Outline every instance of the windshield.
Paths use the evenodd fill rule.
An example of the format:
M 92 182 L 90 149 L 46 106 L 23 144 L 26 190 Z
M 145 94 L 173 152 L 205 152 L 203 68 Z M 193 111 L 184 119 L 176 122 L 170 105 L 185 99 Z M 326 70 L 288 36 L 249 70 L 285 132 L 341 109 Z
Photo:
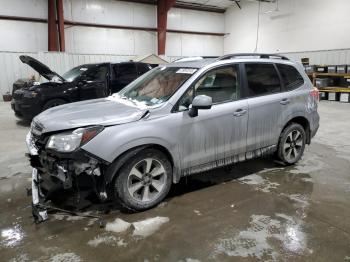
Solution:
M 128 99 L 135 102 L 140 102 L 148 106 L 158 105 L 164 102 L 170 98 L 175 92 L 197 69 L 190 68 L 168 67 L 158 67 L 150 71 L 131 83 L 126 87 L 122 90 L 118 94 L 121 98 Z
M 68 82 L 72 82 L 73 81 L 82 74 L 89 69 L 92 65 L 82 65 L 77 67 L 76 67 L 68 71 L 61 76 Z

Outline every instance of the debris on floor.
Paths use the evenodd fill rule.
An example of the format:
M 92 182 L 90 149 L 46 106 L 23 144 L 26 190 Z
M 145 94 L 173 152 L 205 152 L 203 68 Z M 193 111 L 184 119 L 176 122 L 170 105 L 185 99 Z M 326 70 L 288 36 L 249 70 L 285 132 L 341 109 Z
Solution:
M 131 225 L 131 223 L 129 223 L 119 218 L 117 218 L 112 222 L 108 222 L 105 227 L 106 231 L 109 231 L 117 233 L 123 232 L 127 230 Z
M 147 237 L 151 235 L 155 232 L 165 223 L 169 222 L 169 218 L 167 217 L 153 217 L 155 218 L 151 218 L 143 220 L 137 222 L 133 222 L 132 224 L 134 227 L 133 237 L 134 236 Z

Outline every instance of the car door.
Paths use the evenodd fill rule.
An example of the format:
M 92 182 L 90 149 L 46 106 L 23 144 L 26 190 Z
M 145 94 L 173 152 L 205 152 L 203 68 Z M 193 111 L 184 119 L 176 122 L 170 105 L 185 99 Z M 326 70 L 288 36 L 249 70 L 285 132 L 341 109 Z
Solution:
M 248 105 L 246 100 L 240 100 L 241 92 L 241 81 L 239 65 L 231 65 L 218 67 L 207 72 L 198 79 L 179 101 L 177 106 L 178 114 L 180 114 L 179 140 L 179 149 L 182 161 L 181 165 L 185 173 L 190 173 L 197 172 L 238 161 L 238 157 L 243 157 L 246 149 L 246 138 L 248 114 Z M 190 117 L 188 113 L 188 109 L 193 97 L 198 95 L 206 95 L 212 97 L 213 103 L 212 108 L 208 110 L 199 110 L 198 117 Z
M 79 89 L 80 100 L 84 100 L 91 99 L 106 97 L 109 93 L 108 78 L 109 67 L 106 63 L 102 65 L 97 65 L 93 67 L 88 69 L 80 78 L 77 85 Z
M 246 93 L 249 110 L 249 114 L 247 138 L 247 151 L 252 151 L 257 149 L 264 148 L 277 144 L 279 138 L 282 120 L 283 109 L 288 103 L 288 101 L 281 92 L 281 81 L 275 66 L 273 63 L 245 63 L 246 89 Z
M 127 63 L 121 63 L 117 64 L 117 66 L 114 70 L 116 69 L 115 77 L 112 84 L 113 90 L 111 91 L 115 92 L 118 92 L 138 77 L 137 72 L 136 63 L 130 62 Z

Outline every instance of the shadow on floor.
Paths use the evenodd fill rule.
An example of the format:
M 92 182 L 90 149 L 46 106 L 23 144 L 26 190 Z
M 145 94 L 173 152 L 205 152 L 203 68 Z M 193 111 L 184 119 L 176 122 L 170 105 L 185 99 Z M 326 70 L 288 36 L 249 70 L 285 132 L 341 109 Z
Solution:
M 213 170 L 197 174 L 182 178 L 178 184 L 174 184 L 171 189 L 168 195 L 167 199 L 177 196 L 181 196 L 181 195 L 199 190 L 225 182 L 234 180 L 249 175 L 253 174 L 268 168 L 281 167 L 281 165 L 277 163 L 271 158 L 262 158 L 260 159 L 255 159 L 222 168 L 218 168 Z
M 230 181 L 249 175 L 253 174 L 268 168 L 280 167 L 281 166 L 272 160 L 274 159 L 265 158 L 257 159 L 247 161 L 223 168 L 219 168 L 209 171 L 182 178 L 179 183 L 173 185 L 166 199 L 169 200 L 174 197 L 176 197 L 212 186 L 220 184 L 224 182 Z M 56 200 L 53 206 L 72 211 L 98 211 L 104 213 L 108 213 L 112 211 L 120 210 L 121 212 L 130 213 L 129 211 L 122 208 L 120 204 L 109 201 L 104 203 L 100 203 L 95 194 L 90 192 L 84 192 L 83 190 L 79 201 L 77 201 L 76 196 L 72 197 L 66 197 Z

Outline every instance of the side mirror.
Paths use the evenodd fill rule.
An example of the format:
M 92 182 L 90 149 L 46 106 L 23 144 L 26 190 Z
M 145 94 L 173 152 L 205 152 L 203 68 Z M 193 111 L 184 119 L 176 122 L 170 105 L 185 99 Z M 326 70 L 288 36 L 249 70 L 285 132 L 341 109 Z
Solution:
M 195 97 L 192 102 L 192 106 L 189 111 L 189 113 L 190 117 L 194 117 L 198 116 L 198 110 L 201 109 L 210 109 L 212 105 L 212 98 L 208 96 L 204 95 L 199 95 Z

